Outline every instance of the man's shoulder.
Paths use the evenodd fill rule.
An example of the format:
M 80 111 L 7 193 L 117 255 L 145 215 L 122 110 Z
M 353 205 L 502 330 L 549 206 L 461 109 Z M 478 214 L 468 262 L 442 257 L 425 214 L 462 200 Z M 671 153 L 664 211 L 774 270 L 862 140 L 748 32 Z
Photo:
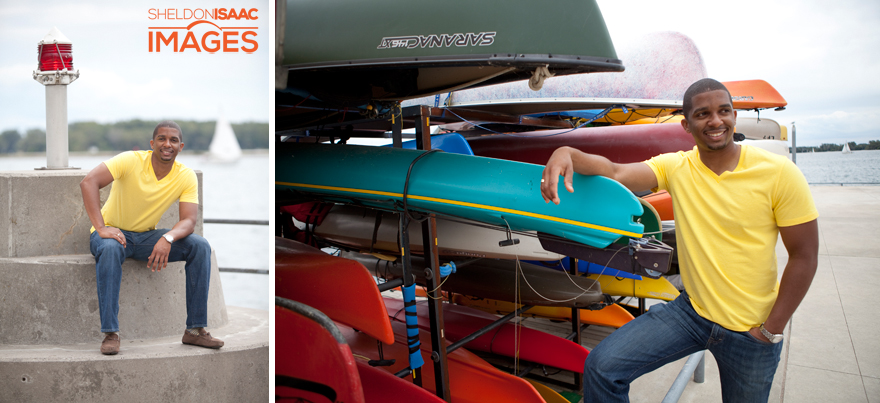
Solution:
M 177 171 L 182 174 L 187 174 L 193 173 L 193 175 L 195 171 L 187 166 L 183 163 L 179 161 L 175 161 L 174 163 L 177 167 Z
M 775 163 L 781 164 L 785 161 L 791 161 L 786 157 L 768 150 L 761 147 L 750 144 L 741 144 L 740 146 L 753 158 L 772 161 Z
M 138 167 L 142 167 L 145 160 L 149 158 L 149 155 L 142 151 L 124 151 L 104 161 L 104 165 L 110 170 L 114 177 L 114 179 L 118 179 L 122 176 L 124 176 L 124 172 L 128 172 Z
M 688 160 L 689 159 L 696 155 L 696 146 L 692 150 L 682 150 L 661 154 L 654 157 L 647 161 L 655 161 L 656 163 L 669 164 L 676 164 L 684 160 Z
M 197 177 L 195 171 L 187 166 L 181 162 L 175 161 L 176 168 L 178 180 L 190 181 L 191 180 L 197 180 Z

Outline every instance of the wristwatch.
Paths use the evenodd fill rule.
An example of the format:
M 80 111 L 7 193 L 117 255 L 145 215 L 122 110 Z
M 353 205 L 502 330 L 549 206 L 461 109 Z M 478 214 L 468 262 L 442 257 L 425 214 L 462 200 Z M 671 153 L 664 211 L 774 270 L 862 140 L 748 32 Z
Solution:
M 168 234 L 163 234 L 165 235 L 162 235 L 169 243 L 170 244 L 174 242 L 174 238 L 172 235 Z M 763 330 L 763 327 L 762 328 Z
M 764 327 L 764 323 L 762 323 L 759 328 L 761 332 L 771 343 L 775 344 L 780 342 L 783 340 L 784 336 L 783 334 L 775 334 L 771 333 Z

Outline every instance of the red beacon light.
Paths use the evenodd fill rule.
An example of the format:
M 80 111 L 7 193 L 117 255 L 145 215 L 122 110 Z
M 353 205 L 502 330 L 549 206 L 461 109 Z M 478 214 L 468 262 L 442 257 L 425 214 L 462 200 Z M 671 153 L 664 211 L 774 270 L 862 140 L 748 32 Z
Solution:
M 78 71 L 74 72 L 73 67 L 73 63 L 72 42 L 54 26 L 50 31 L 42 40 L 38 42 L 38 64 L 37 69 L 34 73 L 34 78 L 38 81 L 45 85 L 62 84 L 68 84 L 74 81 L 79 75 Z
M 72 42 L 61 33 L 58 29 L 54 27 L 38 44 L 38 70 L 43 72 L 68 70 L 73 72 L 73 65 Z

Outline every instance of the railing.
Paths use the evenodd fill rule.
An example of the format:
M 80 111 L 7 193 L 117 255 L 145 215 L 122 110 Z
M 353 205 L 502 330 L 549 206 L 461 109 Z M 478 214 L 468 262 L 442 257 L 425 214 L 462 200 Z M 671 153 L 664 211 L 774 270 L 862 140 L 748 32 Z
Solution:
M 880 185 L 880 182 L 809 182 L 808 185 L 828 185 L 851 186 L 872 185 Z
M 680 398 L 684 390 L 688 383 L 688 380 L 693 373 L 694 382 L 699 383 L 703 383 L 705 379 L 705 349 L 689 356 L 687 361 L 664 398 L 661 403 L 676 403 Z
M 267 220 L 250 220 L 228 219 L 203 219 L 203 224 L 222 224 L 245 225 L 263 225 L 267 226 L 271 223 Z M 223 272 L 246 273 L 253 274 L 269 274 L 269 270 L 241 268 L 228 268 L 220 267 L 218 271 Z

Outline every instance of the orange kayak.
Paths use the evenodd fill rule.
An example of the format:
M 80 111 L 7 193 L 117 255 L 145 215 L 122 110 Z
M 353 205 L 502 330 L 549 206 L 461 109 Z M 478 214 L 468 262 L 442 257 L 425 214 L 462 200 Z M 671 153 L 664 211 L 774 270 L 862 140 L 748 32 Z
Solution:
M 329 255 L 316 248 L 291 240 L 275 237 L 275 294 L 316 308 L 334 320 L 365 332 L 386 344 L 394 343 L 394 338 L 383 300 L 374 280 L 365 267 L 356 261 Z
M 764 80 L 744 80 L 740 81 L 722 82 L 731 94 L 734 109 L 746 109 L 744 110 L 757 109 L 775 108 L 787 106 L 787 102 L 775 88 Z
M 580 309 L 580 323 L 618 328 L 635 318 L 628 311 L 616 304 L 611 304 L 600 310 Z M 457 304 L 474 308 L 485 312 L 505 315 L 522 306 L 510 302 L 471 297 L 455 294 L 452 301 Z M 564 320 L 571 321 L 571 308 L 536 306 L 520 314 L 521 316 Z
M 447 358 L 452 403 L 521 402 L 544 403 L 543 399 L 531 384 L 522 379 L 498 370 L 489 363 L 463 348 L 448 353 Z M 406 344 L 406 325 L 395 321 L 392 325 L 396 339 L 394 344 L 383 347 L 384 359 L 395 359 L 395 363 L 389 366 L 378 367 L 392 374 L 404 369 L 408 366 L 408 348 Z M 375 339 L 364 333 L 343 325 L 338 326 L 354 354 L 374 361 L 379 358 Z M 426 390 L 435 391 L 433 367 L 430 363 L 431 349 L 431 339 L 429 333 L 420 330 L 420 352 L 428 364 L 421 367 L 422 385 Z M 411 376 L 403 380 L 411 381 Z
M 670 195 L 666 190 L 663 190 L 658 192 L 641 197 L 643 200 L 648 202 L 657 212 L 661 220 L 665 221 L 674 219 L 673 202 Z

